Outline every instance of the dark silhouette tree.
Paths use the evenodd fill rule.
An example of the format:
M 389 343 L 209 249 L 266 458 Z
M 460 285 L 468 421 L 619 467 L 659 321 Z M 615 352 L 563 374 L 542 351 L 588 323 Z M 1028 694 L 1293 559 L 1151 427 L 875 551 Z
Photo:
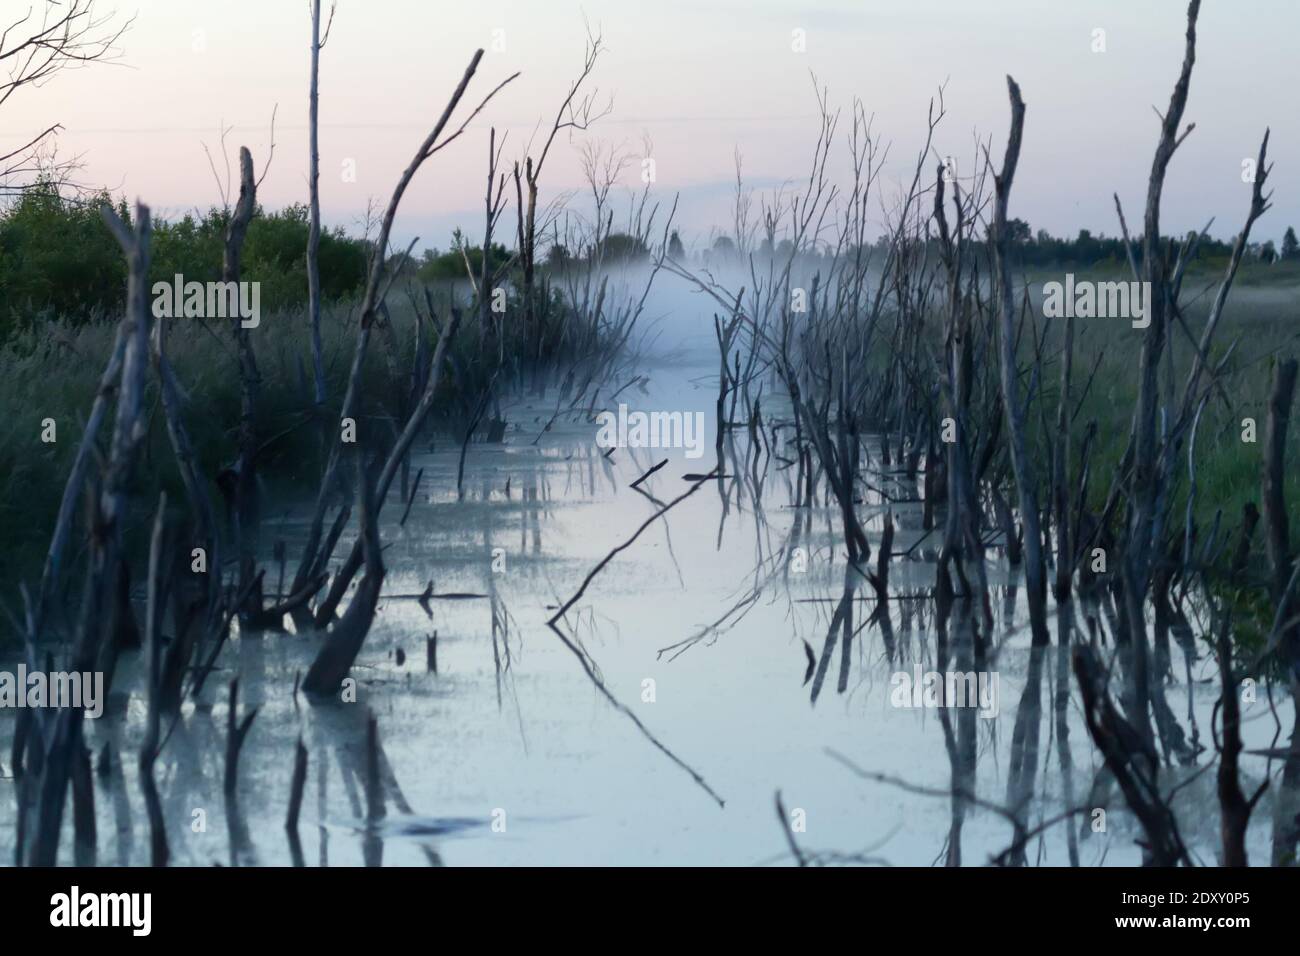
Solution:
M 1284 260 L 1288 260 L 1300 257 L 1300 242 L 1298 242 L 1294 227 L 1288 227 L 1285 232 L 1282 240 L 1281 251 L 1281 256 Z
M 669 257 L 676 261 L 682 261 L 685 257 L 685 250 L 677 231 L 673 230 L 669 239 L 668 252 Z

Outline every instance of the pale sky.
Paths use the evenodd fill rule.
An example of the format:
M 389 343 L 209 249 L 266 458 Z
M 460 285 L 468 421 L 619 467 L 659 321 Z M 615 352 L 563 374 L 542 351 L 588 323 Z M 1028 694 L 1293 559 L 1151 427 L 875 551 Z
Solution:
M 614 94 L 614 111 L 585 135 L 624 146 L 639 159 L 624 175 L 628 187 L 639 186 L 643 137 L 652 139 L 657 176 L 653 194 L 668 204 L 680 192 L 678 223 L 688 244 L 729 223 L 736 147 L 743 153 L 745 176 L 758 189 L 805 177 L 817 125 L 810 71 L 846 113 L 854 95 L 863 100 L 891 154 L 883 181 L 890 194 L 909 173 L 924 131 L 927 102 L 946 79 L 948 114 L 935 145 L 969 167 L 974 133 L 992 137 L 994 159 L 1000 162 L 1008 119 L 1005 74 L 1016 77 L 1027 105 L 1024 146 L 1010 212 L 1056 234 L 1118 232 L 1111 193 L 1118 190 L 1131 223 L 1139 221 L 1158 123 L 1151 107 L 1166 108 L 1182 55 L 1186 3 L 1169 0 L 811 0 L 474 0 L 340 0 L 321 65 L 321 194 L 325 222 L 356 227 L 371 197 L 381 206 L 478 46 L 488 50 L 467 100 L 473 103 L 510 72 L 523 71 L 460 140 L 426 164 L 405 199 L 393 239 L 446 248 L 454 225 L 479 234 L 488 125 L 509 133 L 505 156 L 517 157 L 540 116 L 549 121 L 582 60 L 585 18 L 602 31 L 608 49 L 597 66 L 593 85 Z M 218 153 L 220 125 L 230 125 L 229 151 L 248 144 L 260 176 L 267 152 L 271 111 L 278 104 L 274 160 L 258 197 L 271 208 L 306 199 L 309 16 L 305 0 L 123 0 L 116 9 L 137 19 L 121 42 L 122 61 L 61 74 L 39 89 L 24 89 L 0 109 L 0 154 L 55 121 L 64 124 L 59 154 L 84 156 L 83 180 L 147 201 L 159 215 L 173 215 L 220 200 L 202 145 Z M 1214 235 L 1231 236 L 1243 221 L 1251 188 L 1242 182 L 1241 160 L 1255 155 L 1265 126 L 1272 125 L 1275 206 L 1257 226 L 1256 238 L 1279 238 L 1287 225 L 1300 226 L 1295 38 L 1300 35 L 1300 5 L 1290 0 L 1205 0 L 1187 118 L 1198 126 L 1173 161 L 1164 195 L 1164 230 L 1182 233 L 1215 217 Z M 575 143 L 559 142 L 542 180 L 543 199 L 582 187 Z M 0 0 L 6 23 L 22 15 L 27 0 Z M 806 51 L 791 49 L 795 29 L 806 31 Z M 1105 31 L 1105 52 L 1092 52 L 1097 28 Z M 355 164 L 356 182 L 342 181 L 345 161 Z M 842 170 L 847 149 L 842 137 L 834 155 Z

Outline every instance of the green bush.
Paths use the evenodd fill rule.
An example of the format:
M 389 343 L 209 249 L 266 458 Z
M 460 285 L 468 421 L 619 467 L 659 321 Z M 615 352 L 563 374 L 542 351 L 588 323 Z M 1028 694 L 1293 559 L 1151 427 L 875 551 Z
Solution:
M 103 222 L 98 206 L 109 197 L 97 197 L 94 201 L 73 203 L 61 198 L 52 187 L 39 186 L 22 194 L 0 218 L 0 339 L 7 339 L 16 330 L 29 327 L 37 316 L 53 314 L 74 321 L 84 321 L 94 315 L 119 308 L 125 293 L 126 268 L 121 250 Z
M 121 309 L 125 292 L 126 270 L 121 252 L 102 219 L 99 207 L 110 199 L 104 194 L 84 202 L 61 197 L 53 186 L 42 185 L 28 191 L 0 215 L 0 342 L 53 315 L 74 325 Z M 243 252 L 241 278 L 261 283 L 261 307 L 269 312 L 303 306 L 307 300 L 306 245 L 309 228 L 307 207 L 297 204 L 270 214 L 259 208 L 249 227 Z M 220 279 L 225 231 L 230 217 L 225 210 L 213 208 L 204 214 L 155 223 L 152 244 L 151 281 L 169 281 L 179 273 L 189 282 Z M 362 288 L 368 264 L 369 245 L 336 229 L 322 231 L 319 250 L 322 299 L 335 301 L 353 296 Z M 127 219 L 126 205 L 118 202 L 118 213 Z
M 468 246 L 459 230 L 455 230 L 452 248 L 446 252 L 440 252 L 436 249 L 425 249 L 416 271 L 417 278 L 426 283 L 442 281 L 466 279 L 465 259 L 469 262 L 476 276 L 480 272 L 483 259 L 482 246 Z M 510 253 L 502 244 L 494 243 L 491 248 L 489 264 L 495 271 L 510 259 Z

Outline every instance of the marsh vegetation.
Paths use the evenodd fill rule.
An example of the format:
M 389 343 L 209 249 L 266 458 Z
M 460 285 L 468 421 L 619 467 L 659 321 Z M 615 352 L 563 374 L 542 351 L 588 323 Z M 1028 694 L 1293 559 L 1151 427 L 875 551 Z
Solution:
M 68 198 L 58 175 L 35 168 L 12 221 L 91 230 L 116 250 L 79 273 L 120 282 L 122 296 L 78 312 L 79 295 L 6 331 L 0 457 L 8 650 L 28 668 L 104 673 L 108 712 L 92 722 L 77 707 L 0 714 L 9 800 L 0 801 L 1 840 L 14 863 L 778 862 L 980 865 L 1294 865 L 1300 834 L 1300 641 L 1294 548 L 1295 261 L 1264 262 L 1250 235 L 1272 196 L 1266 131 L 1234 241 L 1161 235 L 1163 177 L 1184 139 L 1200 2 L 1189 3 L 1182 63 L 1160 123 L 1141 216 L 1114 200 L 1121 238 L 1056 247 L 1012 215 L 1022 134 L 1034 115 L 1010 76 L 1005 146 L 978 139 L 961 178 L 939 156 L 945 93 L 937 92 L 901 194 L 881 197 L 885 144 L 861 101 L 838 111 L 820 86 L 807 175 L 769 193 L 738 186 L 732 233 L 704 253 L 685 249 L 674 229 L 677 201 L 617 188 L 628 162 L 593 138 L 608 107 L 594 92 L 603 41 L 592 32 L 574 78 L 528 144 L 509 144 L 490 123 L 495 96 L 518 76 L 483 77 L 478 50 L 362 240 L 322 230 L 315 137 L 317 77 L 332 22 L 312 0 L 309 193 L 304 206 L 269 215 L 256 200 L 267 158 L 239 148 L 228 202 L 201 220 L 155 225 L 147 206 Z M 409 185 L 448 148 L 484 150 L 481 236 L 420 259 L 390 242 Z M 277 297 L 257 326 L 209 316 L 158 319 L 150 290 L 173 272 L 229 284 L 257 273 Z M 627 405 L 707 423 L 687 448 L 598 443 L 598 422 Z M 1134 315 L 1053 314 L 1043 285 L 1133 282 L 1146 292 Z M 547 158 L 581 140 L 589 207 L 547 191 Z M 119 26 L 75 0 L 63 35 L 109 50 Z M 849 182 L 832 181 L 830 156 L 848 157 Z

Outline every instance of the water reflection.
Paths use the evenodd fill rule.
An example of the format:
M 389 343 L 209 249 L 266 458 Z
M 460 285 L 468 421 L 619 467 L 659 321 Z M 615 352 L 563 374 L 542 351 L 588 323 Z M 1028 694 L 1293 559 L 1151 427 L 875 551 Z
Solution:
M 1089 747 L 1061 646 L 1030 648 L 1017 574 L 1002 540 L 990 541 L 978 565 L 991 591 L 987 607 L 973 599 L 962 565 L 937 575 L 943 516 L 925 492 L 933 483 L 910 453 L 871 451 L 866 498 L 856 504 L 872 554 L 855 564 L 846 556 L 837 505 L 821 480 L 814 486 L 770 397 L 730 411 L 713 459 L 689 460 L 678 450 L 596 448 L 593 425 L 576 413 L 544 430 L 556 399 L 542 395 L 502 409 L 511 426 L 501 444 L 470 443 L 459 493 L 460 446 L 450 440 L 417 457 L 414 501 L 384 510 L 385 581 L 376 621 L 339 700 L 308 702 L 297 689 L 319 641 L 302 616 L 287 633 L 245 631 L 230 638 L 201 689 L 173 721 L 154 769 L 174 865 L 303 865 L 791 862 L 794 851 L 825 862 L 1131 864 L 1141 857 L 1114 785 Z M 149 829 L 135 767 L 144 732 L 139 653 L 124 651 L 114 683 L 117 708 L 85 730 L 92 753 L 95 843 L 65 839 L 60 860 L 136 866 L 149 861 Z M 890 676 L 915 664 L 928 671 L 999 672 L 1003 707 L 995 720 L 950 702 L 918 710 L 890 707 Z M 717 395 L 706 366 L 650 367 L 645 406 L 714 412 Z M 1170 711 L 1185 711 L 1194 737 L 1214 701 L 1194 652 L 1184 655 L 1183 680 L 1160 689 Z M 601 560 L 712 469 L 717 475 L 668 511 L 605 567 L 562 621 L 569 647 L 545 625 Z M 1098 586 L 1064 624 L 1120 644 L 1114 593 Z M 306 509 L 294 509 L 268 536 L 264 567 L 283 593 L 279 556 L 300 552 Z M 238 717 L 257 711 L 240 751 L 234 795 L 224 791 L 232 680 L 239 679 Z M 298 738 L 309 756 L 298 828 L 284 827 Z M 1186 652 L 1190 630 L 1175 594 L 1164 614 L 1165 630 Z M 1212 781 L 1170 775 L 1182 801 L 1210 800 Z M 0 849 L 13 859 L 15 798 L 0 800 Z M 785 812 L 801 811 L 807 828 L 788 833 L 771 819 L 777 789 Z M 1194 847 L 1214 845 L 1211 821 L 1183 837 Z M 698 773 L 727 804 L 721 810 L 682 767 Z M 1078 807 L 1110 810 L 1104 833 Z M 347 555 L 355 531 L 349 523 L 334 554 Z M 680 767 L 647 740 L 638 724 L 680 759 Z M 0 721 L 7 749 L 16 728 Z M 631 486 L 666 457 L 669 464 Z

